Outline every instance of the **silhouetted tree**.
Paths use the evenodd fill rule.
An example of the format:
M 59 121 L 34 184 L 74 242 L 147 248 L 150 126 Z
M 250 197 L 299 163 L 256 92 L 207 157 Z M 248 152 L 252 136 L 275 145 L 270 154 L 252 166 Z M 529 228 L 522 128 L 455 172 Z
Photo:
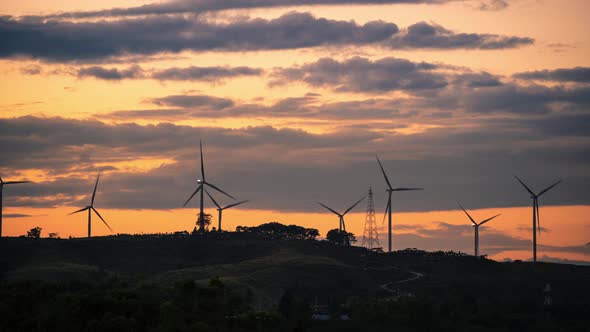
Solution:
M 353 243 L 356 242 L 356 238 L 354 234 L 345 231 L 341 231 L 338 229 L 331 229 L 327 234 L 326 239 L 330 242 L 338 245 L 349 246 Z
M 56 239 L 60 238 L 59 237 L 59 234 L 54 232 L 48 234 L 49 238 Z
M 35 227 L 28 231 L 27 232 L 27 237 L 32 238 L 40 238 L 41 236 L 41 234 L 42 228 L 38 227 Z
M 303 227 L 295 225 L 286 225 L 276 222 L 270 222 L 253 227 L 239 226 L 236 227 L 236 232 L 250 233 L 272 238 L 275 239 L 289 239 L 310 240 L 314 240 L 319 234 L 317 229 Z
M 199 229 L 199 231 L 203 232 L 207 231 L 209 226 L 211 223 L 212 216 L 209 214 L 205 213 L 202 215 L 202 219 L 201 221 L 201 216 L 199 213 L 196 223 Z

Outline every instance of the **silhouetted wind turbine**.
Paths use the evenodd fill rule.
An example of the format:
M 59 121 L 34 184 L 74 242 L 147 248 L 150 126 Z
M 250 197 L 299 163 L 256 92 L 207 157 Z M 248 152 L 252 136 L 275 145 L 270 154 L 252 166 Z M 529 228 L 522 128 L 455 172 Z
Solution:
M 222 224 L 222 214 L 223 210 L 240 205 L 244 203 L 248 202 L 248 200 L 241 201 L 236 203 L 230 204 L 224 207 L 221 207 L 208 191 L 205 189 L 206 193 L 213 202 L 217 208 L 218 214 L 218 231 L 222 230 L 221 226 Z
M 388 202 L 386 207 L 385 214 L 388 215 L 388 252 L 392 252 L 392 206 L 391 201 L 392 193 L 398 191 L 408 191 L 423 190 L 423 188 L 393 188 L 388 178 L 380 161 L 378 156 L 376 156 L 378 162 L 388 187 L 389 188 L 385 190 L 388 194 Z
M 342 213 L 340 213 L 321 203 L 322 202 L 317 202 L 318 204 L 337 215 L 339 218 L 339 231 L 346 231 L 344 216 L 360 203 L 362 201 L 367 197 L 365 196 L 359 200 L 347 209 Z
M 97 177 L 90 204 L 89 206 L 73 212 L 68 215 L 70 215 L 82 212 L 88 210 L 88 238 L 92 237 L 91 236 L 91 219 L 92 211 L 98 216 L 111 232 L 114 232 L 111 228 L 100 214 L 94 207 L 94 203 L 96 194 L 97 187 L 99 180 L 100 176 L 100 172 Z
M 473 223 L 475 240 L 474 241 L 474 256 L 479 257 L 479 226 L 480 226 L 493 219 L 501 215 L 499 214 L 492 217 L 482 221 L 478 224 L 461 205 L 462 204 L 458 204 L 460 207 L 465 213 L 471 221 Z
M 2 237 L 2 223 L 3 197 L 3 193 L 4 185 L 10 185 L 17 184 L 30 183 L 30 181 L 3 181 L 1 177 L 0 178 L 0 237 Z
M 235 198 L 214 185 L 206 181 L 205 175 L 205 171 L 203 157 L 202 141 L 200 141 L 201 178 L 201 179 L 197 180 L 198 186 L 192 194 L 186 201 L 183 206 L 183 207 L 187 205 L 192 198 L 200 191 L 200 202 L 199 225 L 199 231 L 205 231 L 204 208 L 204 193 L 202 189 L 204 189 L 204 184 L 214 189 L 235 200 Z
M 538 198 L 562 182 L 562 180 L 558 181 L 536 194 L 519 178 L 516 176 L 514 176 L 523 187 L 529 192 L 531 196 L 530 196 L 533 201 L 533 261 L 536 262 L 537 260 L 537 239 L 536 241 L 537 233 L 537 225 L 540 234 L 541 229 L 540 222 L 539 207 Z

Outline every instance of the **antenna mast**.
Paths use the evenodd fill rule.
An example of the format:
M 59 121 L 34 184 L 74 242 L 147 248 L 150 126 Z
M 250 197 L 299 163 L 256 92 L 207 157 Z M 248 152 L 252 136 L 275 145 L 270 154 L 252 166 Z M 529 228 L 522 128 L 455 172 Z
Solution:
M 380 247 L 377 229 L 375 214 L 373 195 L 372 189 L 369 188 L 368 196 L 365 222 L 362 242 L 362 246 L 372 249 Z

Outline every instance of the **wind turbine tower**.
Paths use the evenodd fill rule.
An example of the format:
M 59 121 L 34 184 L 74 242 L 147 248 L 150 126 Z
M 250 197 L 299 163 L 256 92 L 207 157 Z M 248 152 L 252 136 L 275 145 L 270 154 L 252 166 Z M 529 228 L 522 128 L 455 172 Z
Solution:
M 344 220 L 344 216 L 360 203 L 361 201 L 365 199 L 365 197 L 363 197 L 347 209 L 342 213 L 340 213 L 323 204 L 319 201 L 318 204 L 335 214 L 339 217 L 339 231 L 346 231 L 345 223 Z
M 532 220 L 533 240 L 533 262 L 537 262 L 537 227 L 540 234 L 541 231 L 539 209 L 539 204 L 538 200 L 540 196 L 541 196 L 562 182 L 562 180 L 558 181 L 536 194 L 519 178 L 515 176 L 518 181 L 528 192 L 531 196 L 530 197 L 533 201 L 533 216 Z
M 30 183 L 30 181 L 3 181 L 1 177 L 0 178 L 0 237 L 2 237 L 2 224 L 3 196 L 3 190 L 5 185 L 21 184 L 26 183 Z
M 474 256 L 479 257 L 479 227 L 484 224 L 499 216 L 500 214 L 496 215 L 492 217 L 482 221 L 479 223 L 475 222 L 475 221 L 463 207 L 459 203 L 459 206 L 464 212 L 473 224 L 474 230 Z
M 378 156 L 376 156 L 379 165 L 388 187 L 386 191 L 388 194 L 388 200 L 386 208 L 385 213 L 388 217 L 388 252 L 392 252 L 392 204 L 391 200 L 393 192 L 402 191 L 408 191 L 423 190 L 423 188 L 406 188 L 402 187 L 398 188 L 393 188 L 390 182 L 380 161 Z
M 99 180 L 100 176 L 100 172 L 97 177 L 95 185 L 91 199 L 90 205 L 78 210 L 71 213 L 68 215 L 76 214 L 87 210 L 88 212 L 88 226 L 87 235 L 89 239 L 91 236 L 91 217 L 93 211 L 101 220 L 112 233 L 113 231 L 111 228 L 108 224 L 100 214 L 94 207 L 94 203 L 96 195 L 97 187 Z
M 223 210 L 240 205 L 244 203 L 248 202 L 248 200 L 246 200 L 231 204 L 224 206 L 225 207 L 220 206 L 210 193 L 205 189 L 205 191 L 209 198 L 210 198 L 217 208 L 218 214 L 218 226 L 217 230 L 220 232 L 222 229 L 222 214 Z
M 200 141 L 200 157 L 201 175 L 201 179 L 197 180 L 198 185 L 196 189 L 186 201 L 183 206 L 183 207 L 187 205 L 194 196 L 200 191 L 200 202 L 199 225 L 199 231 L 204 232 L 206 228 L 204 216 L 204 186 L 208 186 L 213 189 L 235 200 L 235 198 L 227 193 L 216 186 L 206 181 L 205 174 L 205 169 L 204 165 L 203 154 L 202 141 Z
M 370 249 L 376 248 L 380 247 L 377 229 L 375 214 L 373 195 L 372 189 L 369 188 L 367 204 L 365 224 L 364 229 L 363 236 L 362 245 Z

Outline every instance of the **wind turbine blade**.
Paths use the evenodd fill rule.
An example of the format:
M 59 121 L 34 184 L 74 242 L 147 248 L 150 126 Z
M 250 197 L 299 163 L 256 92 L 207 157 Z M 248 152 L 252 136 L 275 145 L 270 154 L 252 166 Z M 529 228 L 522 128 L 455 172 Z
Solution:
M 99 213 L 94 207 L 91 208 L 96 214 L 103 222 L 112 233 L 114 231 L 111 228 Z
M 249 202 L 249 200 L 245 200 L 243 201 L 242 201 L 228 205 L 224 207 L 223 206 L 223 210 L 233 207 L 240 205 L 244 203 Z
M 400 188 L 395 188 L 391 190 L 394 191 L 410 191 L 421 190 L 425 190 L 422 188 L 406 188 L 402 187 Z
M 212 196 L 204 187 L 205 192 L 208 196 L 213 202 L 217 208 L 221 209 L 221 207 Z
M 487 222 L 492 220 L 497 217 L 501 215 L 502 214 L 497 214 L 499 215 L 496 215 L 481 222 L 480 222 L 479 226 L 480 226 Z
M 81 209 L 68 214 L 69 215 L 75 214 L 81 212 L 82 212 L 89 209 L 89 207 L 86 207 Z
M 200 140 L 200 152 L 201 170 L 201 176 L 204 183 L 205 181 L 205 173 L 204 164 L 203 155 L 202 140 Z
M 4 182 L 2 183 L 6 185 L 11 184 L 18 184 L 27 183 L 31 183 L 31 181 L 6 181 L 8 182 Z
M 378 162 L 381 170 L 388 186 L 390 190 L 392 187 L 388 178 L 382 165 L 378 156 L 376 156 Z
M 198 191 L 202 189 L 203 185 L 201 185 L 203 184 L 199 185 L 197 189 L 193 193 L 186 201 L 183 205 L 184 208 L 189 202 L 198 192 Z
M 516 176 L 514 176 L 520 183 L 532 196 L 536 197 L 537 195 L 534 194 L 531 189 L 527 186 L 526 185 L 521 179 Z
M 95 198 L 97 187 L 99 180 L 100 176 L 100 172 L 99 172 L 97 177 L 91 200 L 91 206 L 93 206 Z
M 550 186 L 540 192 L 537 196 L 538 197 L 539 197 L 556 186 L 563 181 L 561 180 L 560 180 L 556 182 Z
M 477 224 L 474 220 L 469 214 L 461 205 L 461 204 L 458 203 L 458 204 L 465 214 L 466 214 L 473 224 L 477 226 Z
M 384 216 L 382 221 L 382 225 L 384 225 L 384 223 L 390 209 L 391 209 L 391 204 L 390 206 L 391 201 L 390 203 L 389 199 L 385 210 Z
M 229 194 L 225 192 L 219 188 L 207 182 L 202 181 L 204 182 L 203 183 L 218 191 L 235 200 L 235 198 Z
M 337 212 L 329 207 L 325 205 L 320 202 L 317 202 L 318 204 L 332 212 L 337 215 L 340 216 L 340 213 Z
M 347 214 L 350 211 L 362 201 L 367 197 L 365 196 L 363 197 L 350 207 L 342 214 L 343 216 Z

